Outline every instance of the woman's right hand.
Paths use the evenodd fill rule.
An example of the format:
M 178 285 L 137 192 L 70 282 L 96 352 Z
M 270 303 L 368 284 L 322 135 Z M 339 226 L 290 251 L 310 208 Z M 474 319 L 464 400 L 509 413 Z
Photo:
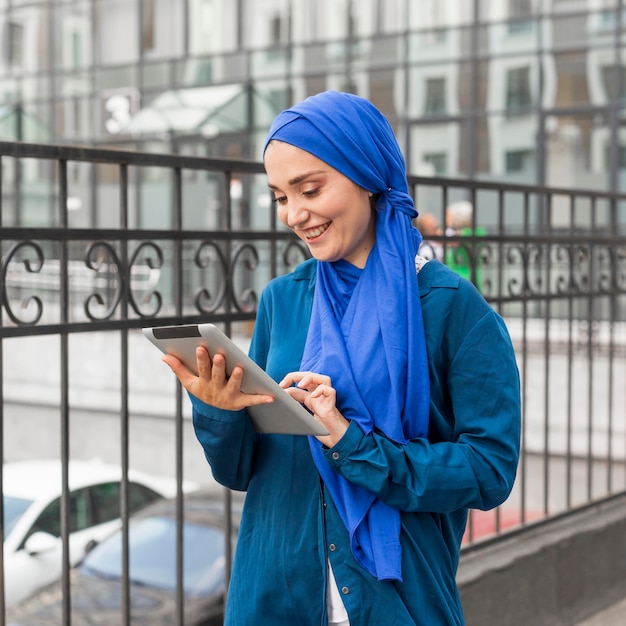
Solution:
M 197 376 L 184 365 L 179 359 L 172 355 L 165 355 L 161 358 L 172 370 L 184 388 L 192 395 L 205 403 L 220 409 L 235 411 L 251 406 L 270 403 L 274 401 L 273 396 L 262 394 L 247 394 L 241 391 L 241 384 L 243 377 L 243 370 L 240 366 L 236 366 L 228 378 L 226 374 L 226 364 L 225 357 L 220 354 L 215 354 L 212 361 L 205 347 L 197 347 L 196 354 L 198 375 Z

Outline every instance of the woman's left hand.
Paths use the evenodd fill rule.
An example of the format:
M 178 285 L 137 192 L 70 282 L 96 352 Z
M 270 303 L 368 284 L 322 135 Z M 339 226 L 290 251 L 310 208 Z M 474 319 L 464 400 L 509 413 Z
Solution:
M 336 407 L 336 391 L 332 386 L 330 377 L 312 372 L 291 372 L 280 382 L 280 386 L 285 389 L 287 393 L 310 410 L 317 421 L 323 425 L 329 431 L 329 435 L 317 436 L 318 440 L 328 448 L 333 447 L 338 442 L 348 429 L 349 423 Z

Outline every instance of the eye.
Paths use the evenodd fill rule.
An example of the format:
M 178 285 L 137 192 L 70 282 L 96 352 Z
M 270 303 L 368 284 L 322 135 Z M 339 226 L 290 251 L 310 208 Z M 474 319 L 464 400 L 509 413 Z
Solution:
M 286 196 L 274 196 L 273 199 L 273 203 L 276 205 L 281 205 L 286 204 L 287 200 Z
M 313 197 L 317 195 L 320 191 L 319 187 L 314 189 L 305 191 L 303 191 L 301 195 L 305 196 L 306 197 Z

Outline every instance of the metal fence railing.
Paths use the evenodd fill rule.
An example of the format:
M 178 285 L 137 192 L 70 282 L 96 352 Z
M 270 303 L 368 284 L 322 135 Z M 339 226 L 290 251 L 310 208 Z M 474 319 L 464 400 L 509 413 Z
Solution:
M 308 255 L 295 238 L 277 223 L 261 163 L 83 148 L 0 143 L 0 223 L 2 260 L 0 270 L 0 443 L 5 461 L 39 454 L 36 438 L 27 436 L 33 425 L 12 417 L 15 407 L 43 405 L 58 418 L 42 422 L 62 461 L 61 536 L 63 547 L 63 624 L 71 623 L 68 460 L 73 456 L 114 454 L 127 477 L 132 455 L 139 460 L 145 447 L 133 424 L 138 415 L 149 413 L 172 425 L 173 436 L 160 440 L 157 455 L 172 459 L 171 474 L 176 477 L 178 527 L 182 528 L 189 417 L 180 387 L 163 387 L 144 355 L 140 327 L 212 320 L 245 344 L 253 322 L 258 294 L 269 279 L 292 268 Z M 452 179 L 411 177 L 409 181 L 420 213 L 433 213 L 441 229 L 425 236 L 422 255 L 439 258 L 473 281 L 507 323 L 517 352 L 523 392 L 523 450 L 516 484 L 509 500 L 492 513 L 472 512 L 466 542 L 566 510 L 626 490 L 626 195 Z M 102 430 L 94 443 L 76 427 L 75 414 L 97 414 L 107 410 L 117 426 L 113 435 Z M 470 221 L 459 230 L 446 229 L 446 208 L 457 202 L 470 203 Z M 179 623 L 183 623 L 182 533 L 179 529 L 177 602 Z M 124 477 L 120 503 L 123 535 L 128 535 L 128 490 Z M 131 623 L 127 570 L 120 622 Z M 46 359 L 51 364 L 42 374 L 32 364 Z M 0 567 L 0 602 L 7 574 Z

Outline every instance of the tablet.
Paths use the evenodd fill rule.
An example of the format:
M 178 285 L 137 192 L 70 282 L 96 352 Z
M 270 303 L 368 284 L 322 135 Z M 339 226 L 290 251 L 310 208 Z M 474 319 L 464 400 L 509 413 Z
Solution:
M 316 421 L 306 408 L 293 398 L 226 335 L 216 326 L 210 323 L 143 328 L 142 332 L 150 341 L 164 353 L 172 354 L 178 358 L 192 371 L 197 374 L 195 349 L 200 345 L 206 346 L 210 356 L 219 353 L 224 355 L 226 362 L 226 372 L 229 376 L 236 365 L 242 366 L 244 373 L 241 388 L 243 392 L 251 394 L 270 394 L 276 399 L 273 403 L 247 407 L 256 431 L 263 433 L 317 435 L 328 435 L 328 431 Z

